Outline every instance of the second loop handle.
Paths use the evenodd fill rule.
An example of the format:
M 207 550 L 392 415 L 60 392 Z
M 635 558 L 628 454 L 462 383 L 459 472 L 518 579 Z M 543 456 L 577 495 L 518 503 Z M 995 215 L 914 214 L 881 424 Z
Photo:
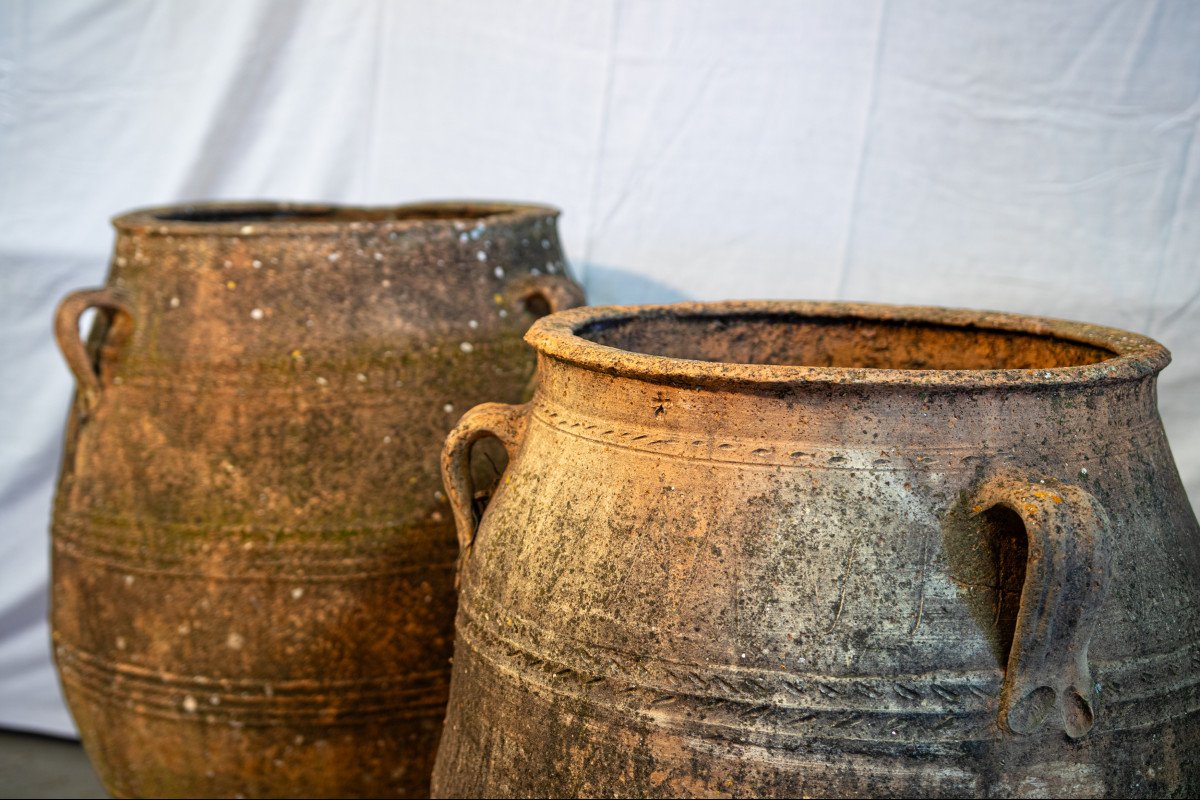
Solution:
M 974 500 L 980 511 L 1000 505 L 1018 514 L 1025 526 L 1028 550 L 1024 582 L 1000 700 L 1000 724 L 1015 734 L 1031 734 L 1053 718 L 1058 718 L 1069 738 L 1085 737 L 1094 724 L 1099 698 L 1088 663 L 1088 647 L 1099 617 L 1111 574 L 1111 525 L 1107 513 L 1091 494 L 1077 486 L 1034 482 L 1018 477 L 996 477 L 982 485 Z
M 529 275 L 522 280 L 515 281 L 512 290 L 516 298 L 525 303 L 527 309 L 537 317 L 549 313 L 554 313 L 583 305 L 585 301 L 583 289 L 571 279 L 561 275 Z M 530 301 L 536 298 L 544 302 L 545 308 L 537 311 L 530 307 Z
M 466 558 L 474 542 L 479 521 L 476 517 L 473 504 L 475 488 L 472 479 L 470 461 L 471 449 L 475 442 L 488 437 L 496 437 L 505 446 L 511 467 L 523 438 L 526 426 L 528 404 L 512 405 L 497 403 L 486 403 L 474 407 L 465 413 L 448 436 L 442 453 L 441 466 L 443 481 L 454 514 L 461 558 Z
M 72 291 L 59 304 L 55 313 L 55 336 L 59 347 L 77 382 L 78 391 L 85 413 L 92 411 L 98 401 L 101 387 L 98 370 L 79 332 L 79 322 L 83 313 L 90 308 L 101 309 L 124 319 L 124 325 L 131 325 L 133 317 L 131 306 L 110 287 Z M 121 319 L 114 319 L 113 325 L 121 323 Z

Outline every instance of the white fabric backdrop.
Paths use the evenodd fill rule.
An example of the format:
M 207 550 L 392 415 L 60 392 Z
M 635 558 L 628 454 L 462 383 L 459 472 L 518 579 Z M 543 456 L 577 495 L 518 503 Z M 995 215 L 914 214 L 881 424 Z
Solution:
M 0 726 L 70 733 L 49 660 L 46 622 L 48 517 L 71 382 L 49 336 L 52 309 L 66 290 L 102 283 L 112 239 L 107 218 L 131 207 L 203 198 L 278 198 L 380 203 L 443 197 L 529 198 L 559 205 L 567 250 L 594 303 L 761 297 L 838 298 L 982 307 L 1081 319 L 1142 331 L 1163 341 L 1176 355 L 1161 381 L 1161 409 L 1191 497 L 1200 497 L 1200 147 L 1200 2 L 927 2 L 910 0 L 669 2 L 642 0 L 490 2 L 208 0 L 0 0 L 0 396 Z

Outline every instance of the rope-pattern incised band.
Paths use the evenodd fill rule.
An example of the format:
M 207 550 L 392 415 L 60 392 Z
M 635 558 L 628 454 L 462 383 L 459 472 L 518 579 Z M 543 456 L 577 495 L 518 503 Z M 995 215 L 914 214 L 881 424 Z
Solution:
M 516 620 L 510 612 L 491 617 L 507 619 L 503 636 L 466 606 L 460 607 L 457 647 L 468 650 L 503 675 L 514 676 L 536 691 L 554 695 L 568 695 L 618 714 L 642 718 L 669 727 L 701 725 L 710 735 L 731 738 L 762 735 L 816 739 L 849 739 L 882 742 L 957 742 L 991 740 L 1005 735 L 996 724 L 996 707 L 1003 676 L 1001 670 L 889 676 L 838 676 L 713 665 L 690 665 L 644 659 L 571 640 Z M 1143 726 L 1168 714 L 1200 713 L 1200 643 L 1195 642 L 1166 655 L 1125 661 L 1094 662 L 1103 706 L 1093 735 Z
M 831 447 L 825 443 L 805 442 L 781 443 L 775 439 L 715 438 L 687 433 L 678 433 L 608 420 L 583 418 L 577 413 L 564 411 L 547 402 L 539 402 L 530 416 L 536 423 L 553 431 L 595 443 L 668 458 L 735 464 L 742 466 L 784 466 L 826 470 L 893 471 L 941 471 L 972 470 L 982 462 L 992 463 L 1010 458 L 1020 461 L 1020 454 L 1001 448 L 987 450 L 977 443 L 958 446 L 925 447 L 906 450 L 884 445 L 868 448 Z M 1133 441 L 1123 441 L 1119 449 L 1098 445 L 1094 438 L 1081 435 L 1059 444 L 1074 451 L 1060 450 L 1061 461 L 1079 461 L 1099 455 L 1114 457 L 1130 452 L 1149 448 L 1161 443 L 1161 429 L 1149 423 L 1121 431 Z

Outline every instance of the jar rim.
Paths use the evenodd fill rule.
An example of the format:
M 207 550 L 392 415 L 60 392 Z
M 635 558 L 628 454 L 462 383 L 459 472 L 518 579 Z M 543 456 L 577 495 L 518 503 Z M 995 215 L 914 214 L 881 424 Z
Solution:
M 208 201 L 141 208 L 120 214 L 111 220 L 119 232 L 174 236 L 304 236 L 333 234 L 348 231 L 411 231 L 415 229 L 466 231 L 482 226 L 507 225 L 534 219 L 557 218 L 560 209 L 547 205 L 509 201 L 465 200 L 438 200 L 379 206 L 261 200 Z
M 1160 372 L 1170 361 L 1170 353 L 1162 344 L 1148 337 L 1120 329 L 1073 321 L 995 311 L 851 302 L 754 300 L 746 301 L 688 302 L 660 305 L 602 306 L 575 308 L 538 319 L 530 329 L 525 340 L 543 356 L 593 371 L 658 383 L 722 388 L 783 388 L 808 384 L 964 389 L 1076 386 L 1142 379 Z M 609 325 L 666 317 L 683 319 L 734 317 L 801 318 L 934 326 L 965 331 L 1025 334 L 1110 351 L 1114 356 L 1090 363 L 1054 367 L 975 369 L 898 369 L 871 367 L 810 366 L 708 361 L 627 350 L 590 340 L 580 333 Z

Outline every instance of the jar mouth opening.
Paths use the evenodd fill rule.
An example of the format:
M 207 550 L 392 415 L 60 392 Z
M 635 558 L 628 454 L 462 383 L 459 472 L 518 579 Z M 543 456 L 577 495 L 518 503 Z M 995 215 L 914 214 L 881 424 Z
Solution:
M 140 209 L 116 217 L 112 222 L 120 230 L 166 235 L 198 234 L 203 235 L 306 234 L 330 232 L 350 228 L 383 228 L 388 230 L 424 226 L 443 226 L 457 230 L 502 223 L 508 224 L 523 218 L 557 217 L 558 209 L 530 203 L 467 201 L 436 201 L 377 207 L 268 201 L 209 202 Z
M 1170 358 L 1163 345 L 1134 333 L 1082 323 L 996 312 L 880 304 L 767 301 L 740 301 L 713 303 L 684 303 L 662 306 L 599 307 L 575 309 L 537 321 L 526 339 L 543 354 L 591 369 L 671 383 L 778 384 L 809 382 L 868 384 L 874 383 L 958 386 L 1033 385 L 1089 382 L 1139 377 L 1160 371 Z

